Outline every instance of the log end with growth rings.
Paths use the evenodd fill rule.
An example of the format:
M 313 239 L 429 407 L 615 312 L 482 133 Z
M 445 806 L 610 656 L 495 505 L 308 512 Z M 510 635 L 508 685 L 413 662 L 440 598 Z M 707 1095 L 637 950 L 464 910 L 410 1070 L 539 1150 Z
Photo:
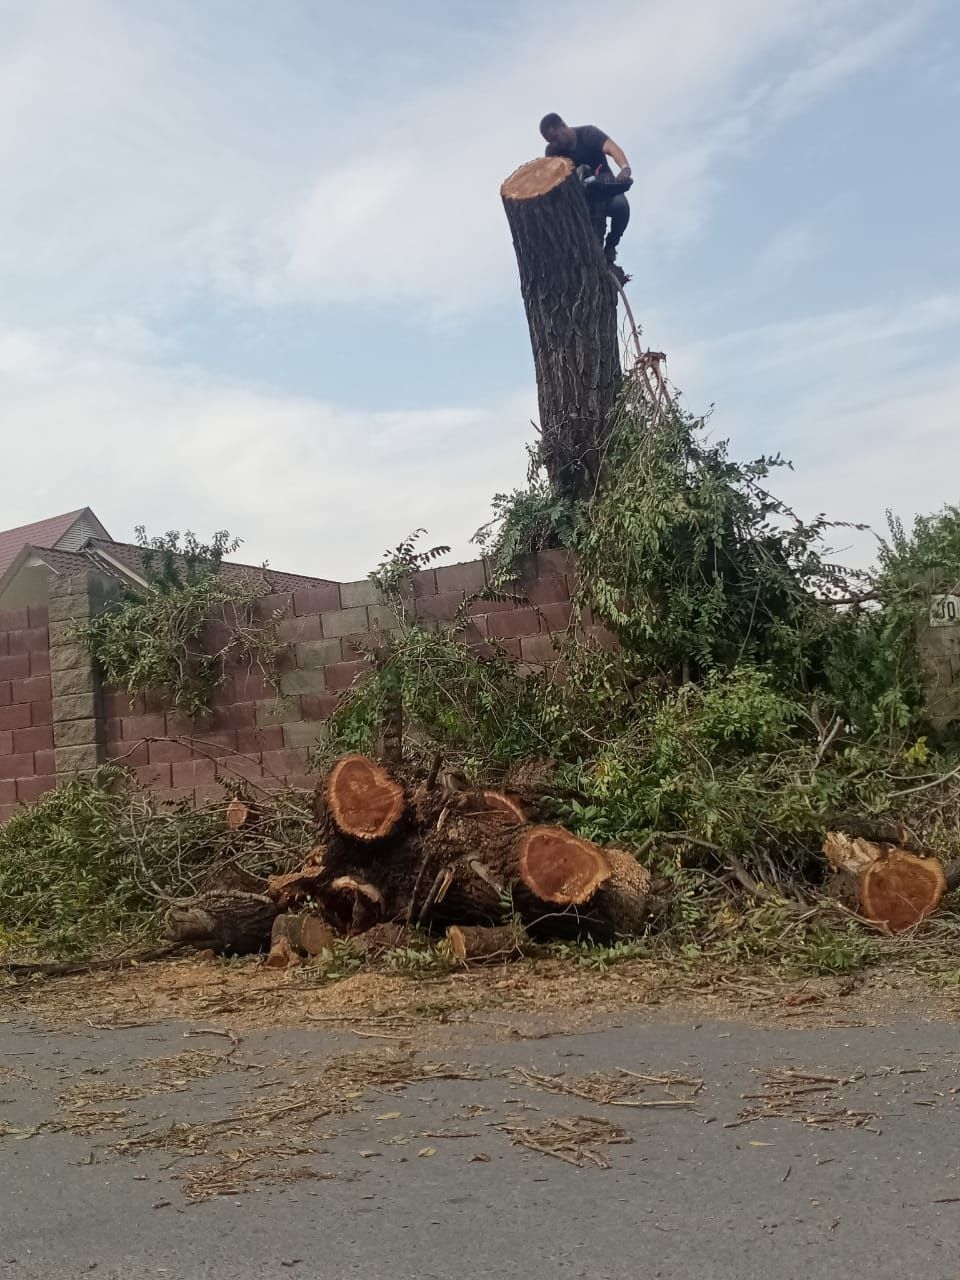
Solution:
M 405 800 L 403 788 L 377 763 L 362 754 L 340 758 L 331 770 L 326 783 L 325 796 L 327 810 L 340 831 L 349 836 L 366 841 L 381 839 L 389 835 L 395 828 L 404 810 Z
M 525 163 L 516 170 L 501 184 L 501 198 L 512 200 L 525 200 L 536 199 L 548 193 L 563 183 L 573 171 L 573 162 L 565 157 L 541 157 Z
M 227 827 L 232 830 L 238 830 L 246 824 L 250 816 L 250 807 L 246 802 L 238 797 L 234 797 L 228 804 L 225 813 L 225 822 Z
M 893 933 L 914 927 L 935 910 L 946 890 L 946 880 L 942 864 L 936 858 L 923 858 L 895 849 L 880 856 L 861 872 L 858 888 L 862 914 L 871 921 L 885 924 Z
M 542 901 L 565 905 L 578 905 L 588 901 L 611 874 L 610 862 L 601 848 L 560 827 L 536 826 L 524 835 L 518 849 L 518 866 L 523 883 Z
M 486 811 L 502 816 L 502 820 L 525 824 L 528 820 L 527 816 L 519 801 L 502 791 L 486 789 L 481 793 Z

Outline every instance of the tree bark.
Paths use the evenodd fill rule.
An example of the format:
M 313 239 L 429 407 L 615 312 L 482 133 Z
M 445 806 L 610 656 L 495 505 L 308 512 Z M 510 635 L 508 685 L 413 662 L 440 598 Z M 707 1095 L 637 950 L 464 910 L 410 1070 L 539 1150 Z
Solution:
M 595 908 L 602 917 L 609 922 L 616 934 L 623 936 L 634 936 L 640 933 L 649 916 L 652 893 L 652 878 L 648 870 L 639 863 L 632 853 L 615 849 L 606 849 L 605 854 L 611 869 L 611 876 L 598 888 L 594 901 Z
M 611 417 L 621 380 L 615 287 L 599 238 L 593 229 L 582 187 L 570 160 L 557 157 L 536 159 L 522 166 L 502 184 L 501 195 L 513 238 L 532 347 L 538 389 L 543 463 L 555 492 L 574 499 L 585 499 L 594 493 L 610 431 Z
M 325 950 L 332 951 L 335 940 L 332 931 L 316 916 L 307 915 L 283 914 L 276 917 L 272 925 L 270 953 L 267 960 L 267 968 L 283 968 L 298 961 L 301 956 L 317 957 Z
M 417 935 L 400 924 L 387 922 L 376 925 L 350 939 L 350 946 L 354 953 L 367 959 L 374 959 L 406 943 L 418 940 Z
M 219 953 L 230 952 L 239 954 L 259 951 L 269 938 L 273 922 L 277 914 L 277 905 L 265 895 L 232 890 L 221 890 L 199 895 L 185 903 L 176 903 L 168 910 L 165 923 L 168 937 L 175 942 L 189 943 L 200 949 L 211 949 Z
M 523 929 L 512 925 L 497 927 L 451 926 L 447 931 L 446 938 L 452 957 L 462 962 L 506 961 L 523 955 L 531 944 Z

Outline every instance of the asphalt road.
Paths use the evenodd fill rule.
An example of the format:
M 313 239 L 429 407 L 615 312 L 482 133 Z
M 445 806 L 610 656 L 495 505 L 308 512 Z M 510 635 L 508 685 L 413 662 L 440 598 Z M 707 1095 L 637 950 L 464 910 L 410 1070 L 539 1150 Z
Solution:
M 15 1020 L 0 1026 L 0 1277 L 261 1280 L 289 1276 L 407 1280 L 490 1277 L 696 1280 L 955 1279 L 960 1275 L 960 1129 L 957 1124 L 960 1040 L 949 1022 L 796 1032 L 682 1020 L 677 1015 L 627 1021 L 585 1034 L 496 1043 L 483 1039 L 417 1057 L 477 1079 L 421 1079 L 398 1090 L 341 1086 L 347 1113 L 312 1118 L 302 1105 L 335 1054 L 402 1056 L 404 1043 L 316 1031 L 251 1033 L 236 1048 L 224 1036 L 184 1036 L 182 1024 L 56 1033 Z M 540 1089 L 518 1070 L 579 1078 L 618 1070 L 703 1078 L 703 1088 L 619 1079 L 621 1087 L 642 1087 L 633 1102 L 693 1097 L 693 1107 L 617 1107 Z M 580 1166 L 513 1144 L 516 1126 L 532 1127 L 590 1116 L 621 1127 L 627 1141 L 586 1148 L 610 1167 Z M 249 1190 L 224 1193 L 194 1204 L 187 1196 L 193 1169 L 221 1169 L 311 1169 L 325 1176 L 273 1187 L 255 1178 Z M 118 1154 L 115 1144 L 179 1124 L 207 1124 L 198 1148 Z M 257 1124 L 248 1118 L 272 1099 L 287 1111 Z M 249 1156 L 259 1142 L 274 1153 L 258 1166 Z M 751 1106 L 765 1115 L 731 1128 Z

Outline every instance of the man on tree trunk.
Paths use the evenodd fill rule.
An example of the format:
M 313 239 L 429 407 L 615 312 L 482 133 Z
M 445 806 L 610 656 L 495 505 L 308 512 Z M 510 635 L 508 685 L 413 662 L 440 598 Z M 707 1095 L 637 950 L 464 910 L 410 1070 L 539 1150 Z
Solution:
M 545 156 L 564 156 L 572 160 L 586 186 L 592 222 L 604 245 L 605 256 L 612 265 L 616 261 L 617 247 L 629 221 L 630 209 L 624 192 L 632 183 L 631 169 L 623 151 L 605 132 L 593 125 L 569 127 L 557 113 L 548 113 L 540 122 L 540 131 L 547 144 Z M 615 179 L 607 157 L 617 164 L 619 172 Z M 605 229 L 609 218 L 610 232 Z

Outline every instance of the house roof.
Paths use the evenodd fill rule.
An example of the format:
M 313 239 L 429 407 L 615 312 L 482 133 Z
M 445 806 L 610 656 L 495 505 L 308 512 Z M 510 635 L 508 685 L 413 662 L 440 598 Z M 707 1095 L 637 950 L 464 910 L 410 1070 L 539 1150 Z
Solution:
M 77 574 L 94 570 L 129 584 L 143 584 L 148 577 L 145 551 L 140 545 L 114 541 L 91 510 L 86 508 L 0 533 L 0 599 L 5 607 L 20 607 L 23 602 L 36 603 L 34 598 L 40 590 L 46 599 L 46 587 L 35 576 L 43 564 L 55 575 Z M 259 594 L 282 593 L 330 585 L 334 580 L 278 571 L 271 568 L 224 561 L 220 568 L 220 575 L 227 580 L 246 584 Z
M 90 569 L 90 562 L 82 553 L 46 547 L 38 547 L 28 543 L 22 550 L 22 555 L 17 557 L 16 563 L 22 559 L 35 558 L 40 560 L 56 573 L 62 575 L 76 574 Z
M 75 511 L 16 528 L 0 532 L 0 577 L 19 555 L 24 546 L 29 544 L 36 547 L 53 547 L 61 538 L 65 536 L 87 509 L 82 508 Z
M 269 567 L 248 565 L 225 560 L 220 569 L 221 576 L 228 580 L 245 582 L 263 586 L 267 592 L 277 593 L 311 588 L 330 584 L 333 580 L 277 571 Z M 87 567 L 92 560 L 101 568 L 110 573 L 116 574 L 119 567 L 140 580 L 146 575 L 144 549 L 135 544 L 123 543 L 101 538 L 90 538 L 82 545 L 81 554 L 87 558 Z

